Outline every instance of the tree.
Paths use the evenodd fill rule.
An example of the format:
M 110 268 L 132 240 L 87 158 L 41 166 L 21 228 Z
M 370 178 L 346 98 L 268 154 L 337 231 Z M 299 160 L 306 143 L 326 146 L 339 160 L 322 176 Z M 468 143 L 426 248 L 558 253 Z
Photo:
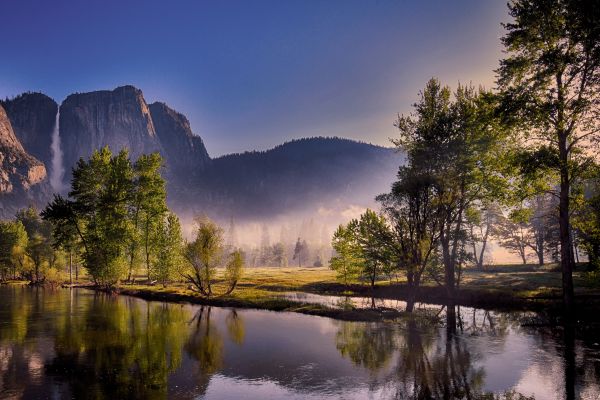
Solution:
M 439 246 L 439 225 L 442 214 L 438 201 L 438 189 L 435 179 L 428 173 L 421 170 L 420 166 L 401 166 L 398 173 L 398 180 L 394 182 L 390 193 L 377 196 L 377 200 L 381 202 L 383 211 L 391 226 L 390 233 L 387 237 L 389 262 L 395 264 L 397 270 L 405 270 L 409 292 L 407 311 L 412 311 L 417 292 L 421 282 L 421 278 L 426 268 L 430 265 L 436 250 Z
M 277 242 L 279 243 L 274 244 L 272 249 L 273 259 L 274 262 L 276 266 L 281 267 L 287 267 L 288 263 L 288 262 L 285 245 L 281 242 Z
M 600 9 L 594 1 L 578 0 L 515 0 L 509 4 L 509 12 L 514 21 L 504 25 L 506 33 L 502 40 L 507 56 L 502 60 L 498 71 L 498 84 L 503 93 L 503 109 L 506 115 L 522 124 L 521 135 L 522 142 L 528 146 L 528 153 L 535 162 L 529 164 L 556 174 L 559 182 L 558 196 L 559 203 L 560 247 L 564 302 L 568 310 L 572 307 L 574 296 L 573 280 L 574 258 L 571 249 L 571 213 L 572 187 L 591 163 L 593 148 L 598 142 L 600 130 L 600 34 Z
M 469 239 L 472 249 L 472 255 L 475 266 L 479 270 L 483 269 L 484 263 L 484 259 L 490 237 L 494 235 L 498 221 L 502 214 L 496 203 L 481 204 L 479 207 L 473 206 L 467 209 L 466 216 L 466 225 L 468 229 Z
M 545 254 L 547 253 L 550 240 L 549 235 L 552 235 L 552 231 L 558 231 L 556 224 L 558 220 L 552 196 L 546 193 L 542 193 L 534 196 L 529 205 L 531 215 L 530 222 L 530 227 L 534 241 L 528 244 L 530 248 L 534 251 L 538 258 L 539 265 L 545 265 Z
M 158 227 L 158 234 L 156 246 L 157 254 L 151 269 L 150 278 L 156 280 L 166 286 L 166 283 L 178 277 L 180 274 L 183 262 L 183 239 L 181 231 L 181 226 L 178 217 L 173 213 L 169 213 Z
M 128 264 L 126 248 L 131 231 L 130 208 L 132 202 L 133 182 L 133 171 L 127 150 L 123 150 L 113 156 L 109 148 L 105 147 L 99 151 L 94 151 L 89 160 L 80 159 L 73 171 L 72 189 L 67 200 L 57 195 L 42 213 L 43 219 L 52 223 L 55 229 L 66 235 L 74 229 L 83 247 L 83 264 L 97 286 L 113 287 L 124 275 Z
M 374 289 L 375 283 L 384 272 L 391 258 L 388 246 L 390 236 L 390 232 L 384 217 L 379 215 L 373 210 L 368 209 L 357 219 L 351 220 L 348 227 L 354 237 L 357 245 L 360 250 L 360 257 L 362 261 L 360 273 L 361 277 L 369 281 L 372 289 Z
M 264 266 L 271 265 L 272 259 L 272 249 L 270 243 L 270 237 L 267 225 L 262 223 L 261 230 L 260 255 L 260 264 Z
M 48 222 L 41 219 L 39 213 L 34 207 L 31 206 L 26 209 L 21 210 L 17 212 L 16 218 L 23 226 L 27 234 L 28 240 L 25 249 L 26 254 L 33 264 L 33 271 L 24 271 L 31 282 L 35 284 L 43 283 L 45 279 L 43 268 L 50 266 L 53 254 L 52 241 L 52 226 Z
M 182 274 L 185 279 L 192 284 L 195 290 L 207 298 L 213 296 L 213 284 L 216 278 L 217 272 L 217 267 L 221 265 L 223 258 L 224 246 L 223 229 L 207 217 L 204 216 L 195 218 L 197 228 L 195 239 L 187 244 L 184 251 L 184 256 L 188 263 L 189 268 L 184 270 Z M 243 267 L 243 258 L 241 252 L 237 250 L 229 255 L 229 259 L 226 263 L 225 274 L 225 280 L 227 284 L 225 291 L 222 295 L 228 295 L 234 290 L 242 273 Z
M 238 282 L 241 278 L 243 274 L 244 262 L 243 255 L 240 250 L 235 250 L 230 254 L 230 258 L 225 267 L 224 276 L 228 288 L 225 294 L 226 295 L 230 294 L 235 288 Z
M 346 226 L 340 225 L 334 233 L 331 244 L 334 250 L 335 254 L 330 260 L 330 268 L 336 272 L 336 277 L 346 285 L 349 281 L 358 277 L 363 265 L 362 253 L 355 236 L 353 230 Z
M 400 136 L 392 142 L 402 150 L 406 151 L 411 168 L 420 169 L 418 176 L 431 180 L 435 183 L 439 221 L 439 241 L 448 297 L 453 298 L 466 236 L 465 227 L 466 213 L 470 206 L 479 201 L 500 197 L 504 186 L 504 180 L 501 172 L 506 144 L 504 130 L 495 114 L 496 98 L 489 92 L 459 85 L 453 95 L 448 87 L 441 85 L 437 79 L 430 79 L 414 108 L 414 113 L 409 116 L 400 116 L 396 123 Z
M 0 221 L 0 281 L 6 280 L 10 276 L 16 280 L 17 269 L 23 270 L 25 262 L 26 250 L 28 243 L 27 233 L 23 225 L 20 221 Z
M 160 226 L 168 209 L 166 205 L 166 185 L 164 180 L 161 175 L 161 170 L 163 167 L 163 160 L 159 153 L 141 155 L 134 165 L 134 181 L 133 186 L 135 203 L 134 212 L 136 214 L 133 238 L 134 243 L 136 238 L 140 236 L 143 246 L 145 263 L 148 276 L 150 278 L 150 271 L 153 257 L 155 257 L 160 234 Z
M 298 238 L 296 244 L 294 248 L 293 260 L 298 260 L 298 266 L 301 267 L 303 261 L 305 261 L 308 259 L 309 251 L 307 242 Z
M 587 189 L 584 194 L 584 204 L 577 213 L 574 218 L 573 224 L 582 240 L 585 251 L 592 269 L 596 271 L 600 271 L 600 168 L 596 168 L 595 175 L 588 181 Z
M 507 217 L 501 216 L 496 223 L 495 236 L 499 239 L 500 245 L 508 250 L 509 252 L 517 254 L 521 259 L 523 264 L 527 264 L 527 258 L 528 254 L 527 250 L 530 244 L 534 239 L 528 225 L 528 221 L 530 217 L 526 210 L 520 209 L 522 210 L 515 210 Z

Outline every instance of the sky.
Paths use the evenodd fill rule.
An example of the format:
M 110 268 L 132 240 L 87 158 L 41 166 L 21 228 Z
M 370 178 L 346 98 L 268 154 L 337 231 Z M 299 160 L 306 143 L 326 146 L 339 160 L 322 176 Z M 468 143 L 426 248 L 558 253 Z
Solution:
M 60 102 L 70 93 L 109 89 L 130 83 L 143 91 L 147 102 L 163 101 L 189 118 L 194 133 L 202 137 L 211 156 L 248 150 L 263 150 L 294 138 L 318 136 L 339 136 L 384 145 L 396 134 L 393 124 L 397 113 L 408 113 L 428 78 L 435 77 L 454 88 L 458 82 L 494 87 L 494 70 L 501 56 L 502 22 L 509 20 L 505 0 L 363 0 L 277 1 L 115 0 L 4 0 L 0 11 L 0 97 L 12 97 L 26 91 L 40 91 Z

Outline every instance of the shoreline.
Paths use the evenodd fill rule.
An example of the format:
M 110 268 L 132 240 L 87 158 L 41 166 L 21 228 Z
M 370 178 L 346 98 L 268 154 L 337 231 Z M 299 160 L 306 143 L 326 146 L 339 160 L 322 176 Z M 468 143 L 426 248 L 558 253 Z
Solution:
M 192 293 L 182 293 L 169 291 L 170 287 L 164 288 L 153 286 L 130 288 L 126 286 L 118 286 L 114 293 L 140 298 L 146 300 L 179 303 L 186 303 L 219 307 L 228 307 L 244 309 L 255 309 L 279 312 L 293 312 L 309 315 L 327 317 L 340 320 L 372 322 L 390 320 L 418 315 L 413 313 L 391 308 L 354 308 L 350 309 L 332 308 L 324 305 L 287 299 L 282 297 L 276 297 L 277 293 L 294 292 L 325 296 L 356 297 L 406 301 L 406 287 L 384 286 L 377 287 L 372 297 L 370 288 L 358 285 L 352 291 L 342 285 L 343 289 L 329 287 L 325 290 L 277 290 L 272 291 L 273 295 L 251 299 L 246 299 L 234 296 L 205 298 Z M 538 313 L 546 312 L 557 315 L 562 313 L 562 297 L 547 295 L 542 296 L 520 297 L 497 291 L 466 289 L 460 289 L 457 293 L 454 305 L 479 309 L 507 312 L 530 311 Z M 587 320 L 600 309 L 600 295 L 580 295 L 576 297 L 578 305 L 576 312 L 583 320 Z M 444 288 L 430 287 L 422 287 L 419 291 L 415 302 L 443 306 L 447 304 Z M 75 286 L 107 293 L 108 290 L 87 284 Z M 594 323 L 596 318 L 591 318 Z
M 185 303 L 210 306 L 273 311 L 294 312 L 309 315 L 327 317 L 338 320 L 374 322 L 398 319 L 417 315 L 400 309 L 383 307 L 373 308 L 335 308 L 322 304 L 288 299 L 279 295 L 293 292 L 324 296 L 372 298 L 377 299 L 406 301 L 408 296 L 408 286 L 400 284 L 376 285 L 374 292 L 370 287 L 357 284 L 349 285 L 327 282 L 316 282 L 294 288 L 275 285 L 269 285 L 261 287 L 262 292 L 249 295 L 241 291 L 225 297 L 204 298 L 179 286 L 172 286 L 120 285 L 112 290 L 96 286 L 88 281 L 71 284 L 66 283 L 49 285 L 47 282 L 44 286 L 82 288 L 99 292 L 119 294 L 135 297 L 150 301 Z M 495 288 L 462 288 L 457 290 L 453 304 L 458 306 L 505 312 L 529 311 L 557 316 L 562 314 L 562 297 L 555 291 L 544 291 L 532 296 L 518 296 L 505 289 Z M 600 323 L 600 315 L 596 316 L 600 308 L 600 293 L 580 293 L 576 297 L 577 306 L 575 310 L 577 319 L 594 323 Z M 449 304 L 444 287 L 424 286 L 419 288 L 414 302 L 443 306 Z M 23 285 L 28 283 L 23 281 L 3 282 L 8 285 Z
M 326 317 L 339 320 L 361 322 L 374 322 L 397 319 L 402 317 L 411 316 L 404 311 L 385 308 L 369 309 L 336 309 L 317 304 L 299 302 L 282 298 L 270 297 L 258 299 L 254 301 L 231 297 L 221 297 L 205 298 L 191 294 L 177 293 L 141 288 L 130 288 L 119 286 L 114 293 L 143 299 L 149 301 L 157 301 L 177 303 L 187 303 L 207 306 L 263 310 L 277 312 L 293 312 L 308 315 Z M 85 286 L 73 286 L 92 290 L 100 292 L 109 293 L 107 289 L 87 285 Z

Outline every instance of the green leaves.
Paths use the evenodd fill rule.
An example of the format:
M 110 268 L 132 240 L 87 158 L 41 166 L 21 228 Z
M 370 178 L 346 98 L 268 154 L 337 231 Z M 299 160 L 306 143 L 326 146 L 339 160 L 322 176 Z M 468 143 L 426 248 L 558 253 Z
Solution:
M 331 244 L 334 251 L 334 255 L 330 260 L 330 268 L 337 272 L 337 279 L 346 284 L 357 278 L 364 264 L 362 253 L 353 230 L 349 226 L 340 225 L 334 233 Z
M 171 219 L 167 224 L 167 233 L 161 231 L 167 209 L 165 182 L 160 174 L 163 162 L 158 153 L 141 156 L 133 166 L 125 149 L 114 155 L 107 146 L 102 149 L 94 152 L 87 161 L 80 159 L 73 172 L 72 189 L 67 200 L 57 195 L 42 213 L 44 219 L 52 222 L 57 243 L 64 248 L 74 248 L 80 244 L 84 247 L 83 258 L 84 265 L 96 284 L 112 286 L 129 272 L 142 244 L 148 269 L 156 254 L 160 234 L 164 233 L 171 240 L 181 240 L 180 228 L 174 226 L 179 223 Z M 163 249 L 174 247 L 172 243 L 163 243 Z M 166 279 L 165 275 L 161 273 L 161 279 Z
M 214 295 L 213 290 L 213 285 L 217 276 L 217 267 L 222 266 L 225 255 L 226 257 L 223 234 L 223 229 L 218 225 L 205 216 L 200 216 L 195 218 L 196 226 L 196 232 L 195 239 L 191 242 L 187 243 L 184 250 L 184 255 L 187 262 L 187 268 L 185 268 L 182 274 L 186 280 L 190 282 L 197 292 L 206 297 L 210 297 Z M 243 272 L 243 258 L 242 254 L 238 249 L 229 254 L 225 264 L 225 278 L 227 285 L 225 292 L 219 295 L 228 295 L 234 290 Z

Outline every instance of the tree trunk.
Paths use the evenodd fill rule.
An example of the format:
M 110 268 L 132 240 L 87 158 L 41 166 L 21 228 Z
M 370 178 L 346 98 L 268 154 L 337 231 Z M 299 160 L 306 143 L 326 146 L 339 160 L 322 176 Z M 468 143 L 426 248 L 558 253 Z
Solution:
M 448 298 L 454 298 L 455 279 L 455 275 L 454 264 L 451 259 L 450 250 L 449 237 L 445 237 L 441 240 L 443 260 L 445 268 L 445 284 Z
M 570 234 L 570 218 L 569 214 L 570 202 L 570 184 L 568 166 L 567 135 L 562 132 L 559 136 L 560 175 L 561 179 L 560 188 L 559 215 L 561 268 L 562 272 L 563 299 L 565 307 L 570 311 L 574 301 L 574 291 L 572 274 L 574 269 L 574 261 L 572 256 Z
M 146 222 L 145 243 L 146 264 L 147 270 L 147 278 L 149 282 L 150 280 L 150 260 L 149 239 L 149 229 L 150 223 L 148 218 L 147 216 Z
M 72 251 L 70 251 L 69 254 L 69 276 L 71 286 L 73 284 L 72 273 Z

